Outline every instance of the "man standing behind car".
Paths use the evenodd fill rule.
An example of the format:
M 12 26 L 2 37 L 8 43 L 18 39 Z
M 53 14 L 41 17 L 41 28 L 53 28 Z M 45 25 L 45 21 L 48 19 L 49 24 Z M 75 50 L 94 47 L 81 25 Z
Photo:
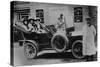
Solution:
M 65 22 L 66 24 L 65 18 L 63 14 L 60 14 L 60 17 L 58 18 L 59 22 L 58 21 L 57 26 L 58 24 L 57 29 L 60 30 L 65 28 Z
M 87 21 L 85 25 L 83 27 L 83 55 L 87 56 L 87 61 L 91 61 L 95 58 L 93 57 L 96 53 L 96 46 L 94 40 L 96 33 L 96 31 L 94 27 L 91 23 L 91 18 L 86 18 L 86 22 Z

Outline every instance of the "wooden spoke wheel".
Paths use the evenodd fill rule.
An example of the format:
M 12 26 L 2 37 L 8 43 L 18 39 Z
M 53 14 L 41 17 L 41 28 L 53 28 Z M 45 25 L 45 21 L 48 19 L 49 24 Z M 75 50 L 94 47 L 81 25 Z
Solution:
M 82 40 L 77 40 L 73 43 L 72 48 L 72 53 L 75 58 L 80 59 L 84 58 L 84 55 L 82 53 Z
M 31 59 L 35 58 L 37 55 L 37 49 L 36 45 L 37 45 L 34 41 L 34 43 L 27 42 L 29 43 L 25 43 L 24 46 L 24 53 L 26 57 L 26 58 Z

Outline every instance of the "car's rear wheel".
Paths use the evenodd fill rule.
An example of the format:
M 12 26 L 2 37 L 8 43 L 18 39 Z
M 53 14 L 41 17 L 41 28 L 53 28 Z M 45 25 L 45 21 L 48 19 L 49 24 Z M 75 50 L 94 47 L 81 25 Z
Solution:
M 29 43 L 25 43 L 24 46 L 24 53 L 26 57 L 26 58 L 31 59 L 36 58 L 37 54 L 37 46 L 35 45 L 38 45 L 34 42 L 35 43 L 27 42 Z
M 75 58 L 80 59 L 84 58 L 84 56 L 82 52 L 82 40 L 76 40 L 72 45 L 72 53 Z

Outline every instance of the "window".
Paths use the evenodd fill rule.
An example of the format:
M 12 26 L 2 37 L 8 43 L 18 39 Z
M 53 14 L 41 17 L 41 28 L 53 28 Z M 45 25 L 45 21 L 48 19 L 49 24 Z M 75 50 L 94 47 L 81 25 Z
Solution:
M 21 10 L 16 10 L 17 16 L 17 20 L 19 21 L 23 18 L 28 18 L 30 13 L 30 9 L 23 9 Z
M 74 22 L 83 22 L 83 18 L 82 7 L 75 7 L 74 10 Z
M 42 24 L 43 22 L 44 24 L 44 13 L 43 9 L 37 9 L 36 12 L 36 17 L 39 18 L 40 18 Z

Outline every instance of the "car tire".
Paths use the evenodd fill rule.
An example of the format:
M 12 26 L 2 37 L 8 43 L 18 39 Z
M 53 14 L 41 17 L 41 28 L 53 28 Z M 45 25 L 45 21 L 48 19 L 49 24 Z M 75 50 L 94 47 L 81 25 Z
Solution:
M 58 52 L 64 52 L 66 49 L 67 45 L 67 41 L 65 37 L 61 35 L 58 35 L 54 36 L 51 40 L 51 44 L 52 48 Z
M 24 43 L 24 52 L 25 56 L 27 59 L 31 59 L 36 58 L 38 50 L 37 48 L 39 47 L 35 46 L 38 44 L 34 41 L 32 42 L 28 42 Z
M 82 52 L 82 40 L 77 40 L 73 42 L 72 47 L 72 54 L 75 58 L 79 59 L 83 59 L 85 57 Z

